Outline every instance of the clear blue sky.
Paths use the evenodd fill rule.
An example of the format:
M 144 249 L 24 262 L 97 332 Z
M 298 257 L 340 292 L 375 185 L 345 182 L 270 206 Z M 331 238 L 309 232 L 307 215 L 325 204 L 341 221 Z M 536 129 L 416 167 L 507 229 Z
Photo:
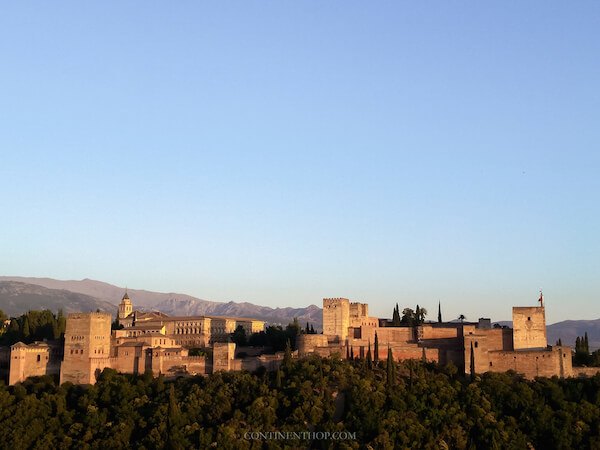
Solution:
M 600 2 L 351 2 L 347 1 L 108 2 L 4 2 L 0 7 L 0 274 L 77 279 L 88 277 L 135 288 L 181 292 L 216 301 L 247 301 L 270 306 L 305 306 L 330 296 L 343 296 L 370 303 L 373 314 L 390 316 L 393 305 L 427 307 L 433 319 L 440 299 L 446 317 L 509 319 L 511 305 L 534 305 L 541 286 L 545 291 L 548 321 L 600 317 Z

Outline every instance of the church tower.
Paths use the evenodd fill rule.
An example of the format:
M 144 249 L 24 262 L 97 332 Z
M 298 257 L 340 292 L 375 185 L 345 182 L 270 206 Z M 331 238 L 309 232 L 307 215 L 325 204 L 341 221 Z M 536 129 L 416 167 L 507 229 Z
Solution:
M 133 312 L 133 306 L 131 301 L 129 298 L 127 291 L 126 291 L 119 305 L 118 315 L 119 321 L 126 318 L 127 317 Z

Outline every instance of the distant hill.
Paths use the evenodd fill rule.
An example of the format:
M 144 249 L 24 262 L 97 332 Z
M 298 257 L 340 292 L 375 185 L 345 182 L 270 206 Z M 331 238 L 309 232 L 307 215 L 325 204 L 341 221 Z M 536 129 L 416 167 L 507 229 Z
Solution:
M 65 312 L 94 310 L 98 308 L 104 311 L 116 312 L 116 307 L 122 298 L 125 288 L 90 279 L 65 281 L 47 278 L 15 277 L 0 276 L 0 284 L 15 283 L 22 285 L 19 298 L 8 294 L 4 296 L 0 295 L 0 308 L 10 315 L 21 314 L 29 309 L 48 308 L 55 311 L 62 307 Z M 272 324 L 288 325 L 296 316 L 303 327 L 308 321 L 318 330 L 322 330 L 322 309 L 312 304 L 305 308 L 272 308 L 245 302 L 216 302 L 199 299 L 185 294 L 152 292 L 146 290 L 128 289 L 128 293 L 136 309 L 150 310 L 155 309 L 170 315 L 206 315 L 256 318 Z
M 593 350 L 600 348 L 600 319 L 594 320 L 567 320 L 547 326 L 548 343 L 552 345 L 560 338 L 563 344 L 573 346 L 574 348 L 576 337 L 584 335 L 587 331 L 590 349 Z
M 241 303 L 231 302 L 225 303 L 207 302 L 199 300 L 191 300 L 167 299 L 162 302 L 158 303 L 155 308 L 170 315 L 206 315 L 259 318 L 273 324 L 277 324 L 285 326 L 295 318 L 299 320 L 300 324 L 304 326 L 308 322 L 320 330 L 322 327 L 322 309 L 314 305 L 309 306 L 305 308 L 273 308 L 260 306 L 245 302 Z
M 81 311 L 87 312 L 99 309 L 102 311 L 113 312 L 115 308 L 114 305 L 105 301 L 83 294 L 60 289 L 50 289 L 37 285 L 12 281 L 0 281 L 0 309 L 4 311 L 8 316 L 18 316 L 30 310 L 35 310 L 48 309 L 55 313 L 61 308 L 65 313 Z
M 57 289 L 80 293 L 117 305 L 120 301 L 125 291 L 125 287 L 120 287 L 103 282 L 89 279 L 79 280 L 58 280 L 49 278 L 17 277 L 0 276 L 0 281 L 17 281 L 30 284 L 42 286 L 51 289 Z M 167 293 L 163 293 L 134 289 L 128 289 L 128 293 L 138 306 L 141 305 L 151 308 L 167 299 L 188 300 L 194 300 L 209 303 L 218 303 L 199 299 L 185 294 Z

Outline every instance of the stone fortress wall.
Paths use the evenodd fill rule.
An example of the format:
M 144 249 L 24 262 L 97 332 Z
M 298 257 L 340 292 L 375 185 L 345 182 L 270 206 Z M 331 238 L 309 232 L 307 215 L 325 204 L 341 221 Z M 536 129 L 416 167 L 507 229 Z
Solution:
M 566 346 L 547 346 L 545 310 L 541 296 L 539 307 L 513 307 L 513 318 L 514 328 L 492 328 L 490 319 L 480 319 L 480 323 L 427 323 L 417 326 L 380 326 L 380 321 L 368 316 L 368 306 L 360 303 L 352 303 L 346 298 L 323 298 L 324 335 L 300 335 L 298 348 L 301 355 L 316 353 L 324 356 L 338 353 L 342 357 L 352 356 L 364 358 L 369 348 L 374 358 L 374 342 L 377 334 L 379 359 L 386 359 L 389 347 L 395 360 L 420 359 L 445 364 L 451 362 L 466 373 L 471 372 L 471 354 L 473 354 L 475 373 L 514 370 L 530 378 L 538 376 L 553 376 L 568 377 L 574 374 L 571 361 L 572 350 Z

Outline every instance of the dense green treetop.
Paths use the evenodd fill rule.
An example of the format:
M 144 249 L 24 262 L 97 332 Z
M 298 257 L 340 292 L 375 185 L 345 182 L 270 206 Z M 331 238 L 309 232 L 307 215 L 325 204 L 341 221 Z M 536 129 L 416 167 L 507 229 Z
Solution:
M 290 360 L 278 371 L 218 373 L 205 377 L 182 378 L 170 381 L 151 375 L 122 375 L 106 368 L 94 386 L 58 385 L 49 377 L 33 378 L 13 387 L 0 386 L 0 427 L 3 431 L 2 448 L 80 448 L 87 449 L 132 448 L 145 449 L 168 448 L 224 448 L 237 449 L 266 448 L 364 448 L 367 444 L 374 448 L 496 448 L 591 449 L 600 447 L 600 376 L 584 379 L 539 378 L 531 382 L 514 373 L 489 373 L 470 379 L 459 374 L 455 366 L 440 367 L 419 361 L 390 362 L 367 368 L 366 362 L 314 357 Z M 257 431 L 310 431 L 356 431 L 356 440 L 310 442 L 299 440 L 262 442 L 245 439 L 243 433 Z

